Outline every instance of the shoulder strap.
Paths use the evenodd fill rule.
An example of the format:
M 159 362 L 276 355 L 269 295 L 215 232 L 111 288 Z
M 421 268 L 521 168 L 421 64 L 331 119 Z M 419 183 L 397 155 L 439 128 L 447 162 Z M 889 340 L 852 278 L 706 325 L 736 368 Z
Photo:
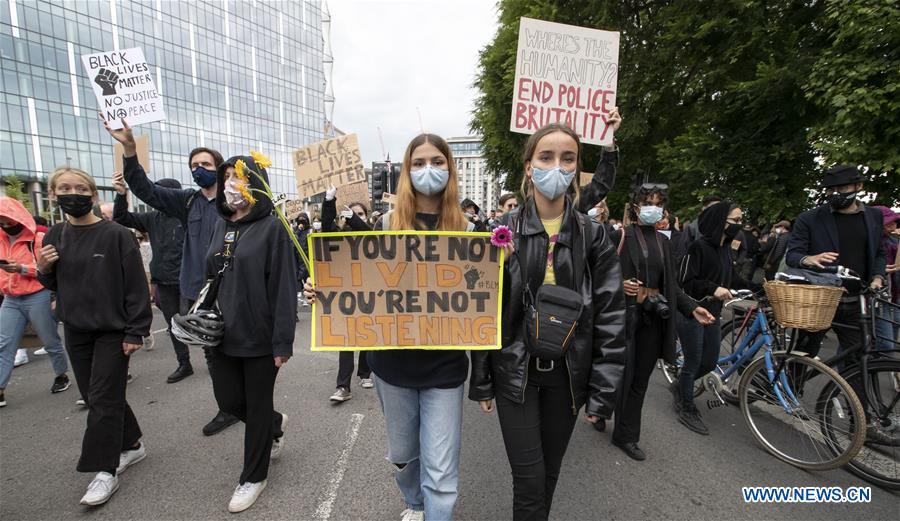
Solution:
M 391 218 L 392 210 L 391 210 L 382 215 L 381 220 L 382 226 L 382 230 L 386 231 L 390 231 L 390 222 Z
M 589 263 L 590 257 L 590 247 L 593 241 L 593 232 L 590 220 L 586 219 L 581 213 L 576 211 L 575 214 L 579 227 L 582 240 L 580 242 L 582 250 L 580 256 L 576 247 L 574 260 L 575 268 L 575 273 L 576 289 L 580 289 L 585 277 L 585 266 Z
M 36 263 L 37 261 L 35 251 L 42 249 L 43 245 L 43 239 L 45 235 L 43 232 L 37 232 L 33 240 L 27 243 L 29 249 Z
M 625 235 L 626 228 L 624 226 L 620 228 L 621 235 L 620 236 L 619 243 L 617 249 L 617 254 L 621 256 L 621 253 L 624 247 Z
M 198 189 L 191 194 L 187 200 L 186 205 L 186 210 L 189 211 L 193 203 L 200 193 L 201 193 Z

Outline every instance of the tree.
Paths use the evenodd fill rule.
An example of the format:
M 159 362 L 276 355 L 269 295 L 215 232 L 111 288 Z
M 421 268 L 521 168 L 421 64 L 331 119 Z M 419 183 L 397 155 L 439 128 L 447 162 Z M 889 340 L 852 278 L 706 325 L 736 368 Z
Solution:
M 33 208 L 31 199 L 27 192 L 24 182 L 17 175 L 11 175 L 3 178 L 5 185 L 5 195 L 15 199 L 22 203 L 29 212 L 29 213 L 33 214 Z
M 499 5 L 500 26 L 494 40 L 481 52 L 476 86 L 479 90 L 471 127 L 484 136 L 484 149 L 489 168 L 508 173 L 506 189 L 517 189 L 523 173 L 520 152 L 527 136 L 509 132 L 519 18 L 525 16 L 574 25 L 621 31 L 617 103 L 626 121 L 616 137 L 621 149 L 619 176 L 609 202 L 614 212 L 622 206 L 638 172 L 647 173 L 653 181 L 670 183 L 670 206 L 682 216 L 697 214 L 702 196 L 715 192 L 739 202 L 753 220 L 770 221 L 796 215 L 813 204 L 808 190 L 818 185 L 822 170 L 821 141 L 833 140 L 831 127 L 823 128 L 816 141 L 810 135 L 833 111 L 823 108 L 821 100 L 809 94 L 813 73 L 829 53 L 838 37 L 826 30 L 826 18 L 835 14 L 837 2 L 784 0 L 688 0 L 604 1 L 502 0 Z M 875 128 L 900 129 L 895 96 L 879 117 L 867 112 L 866 118 L 883 120 Z M 900 68 L 896 56 L 898 44 L 886 49 L 874 44 L 858 50 L 856 55 L 881 51 L 895 76 Z M 585 170 L 591 170 L 598 157 L 600 148 L 588 145 L 583 155 Z M 878 24 L 851 29 L 861 39 Z M 878 38 L 895 42 L 899 31 L 887 31 Z M 885 90 L 896 88 L 897 80 L 885 83 Z M 885 152 L 898 153 L 898 146 L 885 146 Z M 875 132 L 867 143 L 878 142 Z M 895 9 L 896 0 L 885 2 Z

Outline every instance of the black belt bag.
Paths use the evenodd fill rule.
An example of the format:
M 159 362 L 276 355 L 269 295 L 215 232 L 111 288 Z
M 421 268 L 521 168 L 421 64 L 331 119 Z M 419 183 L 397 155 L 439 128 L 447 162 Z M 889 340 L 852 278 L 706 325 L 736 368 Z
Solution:
M 582 296 L 573 290 L 560 286 L 544 284 L 540 287 L 536 295 L 532 295 L 530 289 L 526 288 L 526 315 L 524 319 L 526 331 L 526 346 L 529 353 L 542 360 L 552 361 L 562 358 L 571 344 L 583 309 Z

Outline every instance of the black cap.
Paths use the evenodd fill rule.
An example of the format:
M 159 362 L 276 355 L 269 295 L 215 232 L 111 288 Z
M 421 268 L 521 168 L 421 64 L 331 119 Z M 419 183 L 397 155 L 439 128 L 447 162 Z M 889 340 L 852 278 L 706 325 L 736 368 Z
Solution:
M 826 170 L 823 180 L 822 186 L 826 188 L 853 184 L 862 182 L 864 179 L 860 171 L 856 166 L 850 165 L 838 165 Z

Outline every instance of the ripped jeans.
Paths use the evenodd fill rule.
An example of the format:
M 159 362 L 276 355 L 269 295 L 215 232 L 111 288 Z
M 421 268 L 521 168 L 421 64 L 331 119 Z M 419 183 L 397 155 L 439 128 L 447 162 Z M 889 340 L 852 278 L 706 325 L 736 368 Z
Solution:
M 429 521 L 447 521 L 451 519 L 458 495 L 459 462 L 464 385 L 450 389 L 428 388 L 420 389 L 395 386 L 387 383 L 373 374 L 375 385 L 384 413 L 388 445 L 388 459 L 397 469 L 395 478 L 409 509 L 425 511 L 425 518 Z

